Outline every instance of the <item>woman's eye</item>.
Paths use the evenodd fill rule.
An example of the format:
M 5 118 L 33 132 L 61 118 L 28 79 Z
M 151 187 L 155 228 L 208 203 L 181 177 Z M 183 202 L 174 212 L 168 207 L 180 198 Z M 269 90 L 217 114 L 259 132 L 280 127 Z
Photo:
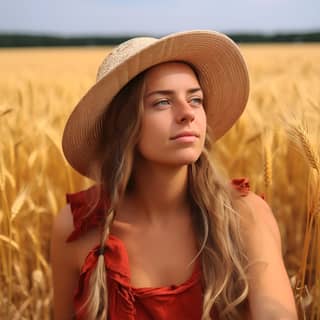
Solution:
M 155 101 L 154 106 L 165 106 L 169 105 L 169 101 L 167 100 L 161 100 L 156 102 Z
M 194 97 L 196 98 L 193 98 L 190 100 L 193 104 L 202 105 L 203 101 L 203 99 L 198 97 Z

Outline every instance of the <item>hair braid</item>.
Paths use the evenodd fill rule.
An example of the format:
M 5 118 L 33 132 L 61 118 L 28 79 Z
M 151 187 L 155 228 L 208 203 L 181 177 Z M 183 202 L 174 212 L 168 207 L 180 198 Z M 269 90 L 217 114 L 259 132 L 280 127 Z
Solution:
M 140 121 L 143 110 L 143 106 L 141 102 L 141 97 L 143 90 L 143 74 L 140 74 L 119 92 L 117 96 L 113 99 L 105 115 L 101 120 L 104 128 L 104 134 L 101 138 L 100 142 L 100 146 L 102 161 L 101 171 L 97 174 L 102 182 L 100 189 L 100 196 L 108 196 L 109 204 L 101 233 L 100 248 L 103 253 L 106 241 L 110 233 L 110 227 L 115 217 L 118 204 L 125 191 L 129 187 L 134 157 L 134 148 L 137 143 L 140 130 Z M 90 277 L 89 286 L 89 293 L 84 306 L 86 313 L 86 319 L 91 320 L 100 319 L 106 320 L 108 311 L 108 298 L 107 275 L 104 258 L 104 254 L 99 254 L 97 264 Z M 105 152 L 103 146 L 108 143 L 108 150 L 112 149 L 114 152 Z M 134 101 L 138 102 L 136 104 L 132 103 Z
M 88 320 L 105 320 L 107 317 L 108 304 L 107 287 L 107 272 L 105 267 L 104 254 L 106 242 L 110 232 L 110 226 L 114 217 L 114 210 L 110 210 L 107 214 L 103 228 L 101 236 L 100 247 L 97 253 L 98 255 L 97 263 L 91 274 L 89 283 L 90 289 L 89 293 L 84 303 L 81 308 L 84 308 L 87 316 Z

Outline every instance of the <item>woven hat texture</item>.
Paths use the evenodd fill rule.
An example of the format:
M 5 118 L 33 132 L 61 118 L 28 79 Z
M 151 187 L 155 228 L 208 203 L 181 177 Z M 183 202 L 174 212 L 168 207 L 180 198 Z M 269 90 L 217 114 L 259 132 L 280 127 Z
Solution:
M 159 39 L 148 37 L 140 37 L 131 39 L 114 48 L 112 52 L 106 56 L 98 69 L 96 83 L 92 86 L 75 107 L 68 119 L 63 133 L 62 144 L 64 155 L 73 168 L 83 175 L 95 179 L 92 174 L 92 168 L 101 165 L 97 150 L 97 143 L 102 131 L 101 119 L 113 98 L 128 82 L 144 70 L 161 63 L 172 61 L 183 61 L 192 65 L 198 74 L 200 85 L 204 93 L 204 103 L 206 110 L 208 124 L 212 132 L 212 139 L 215 141 L 224 135 L 232 126 L 241 115 L 247 103 L 249 91 L 249 80 L 247 66 L 237 45 L 227 36 L 218 32 L 207 30 L 194 30 L 184 32 L 174 33 Z

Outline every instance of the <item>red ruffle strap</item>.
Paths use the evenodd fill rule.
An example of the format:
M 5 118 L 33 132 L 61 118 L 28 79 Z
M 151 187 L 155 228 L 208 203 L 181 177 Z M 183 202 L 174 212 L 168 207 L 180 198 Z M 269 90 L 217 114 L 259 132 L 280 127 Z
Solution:
M 232 186 L 239 191 L 241 196 L 245 196 L 249 194 L 250 188 L 249 179 L 245 177 L 241 178 L 235 178 L 231 180 Z
M 99 186 L 95 185 L 83 191 L 72 193 L 66 193 L 66 200 L 70 205 L 73 217 L 74 229 L 67 239 L 67 243 L 77 239 L 80 235 L 95 227 L 100 226 L 106 214 L 106 211 L 108 208 L 109 203 L 105 196 L 104 197 L 102 193 L 99 198 Z

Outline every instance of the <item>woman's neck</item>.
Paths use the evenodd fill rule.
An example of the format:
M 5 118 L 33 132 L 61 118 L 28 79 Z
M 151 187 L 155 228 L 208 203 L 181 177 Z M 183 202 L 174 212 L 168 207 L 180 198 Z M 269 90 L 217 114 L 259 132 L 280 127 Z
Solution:
M 176 167 L 144 162 L 135 166 L 133 174 L 134 187 L 130 195 L 136 209 L 136 213 L 147 222 L 154 223 L 160 222 L 164 219 L 168 220 L 168 216 L 183 214 L 188 210 L 187 190 L 188 178 L 188 169 L 187 165 Z

